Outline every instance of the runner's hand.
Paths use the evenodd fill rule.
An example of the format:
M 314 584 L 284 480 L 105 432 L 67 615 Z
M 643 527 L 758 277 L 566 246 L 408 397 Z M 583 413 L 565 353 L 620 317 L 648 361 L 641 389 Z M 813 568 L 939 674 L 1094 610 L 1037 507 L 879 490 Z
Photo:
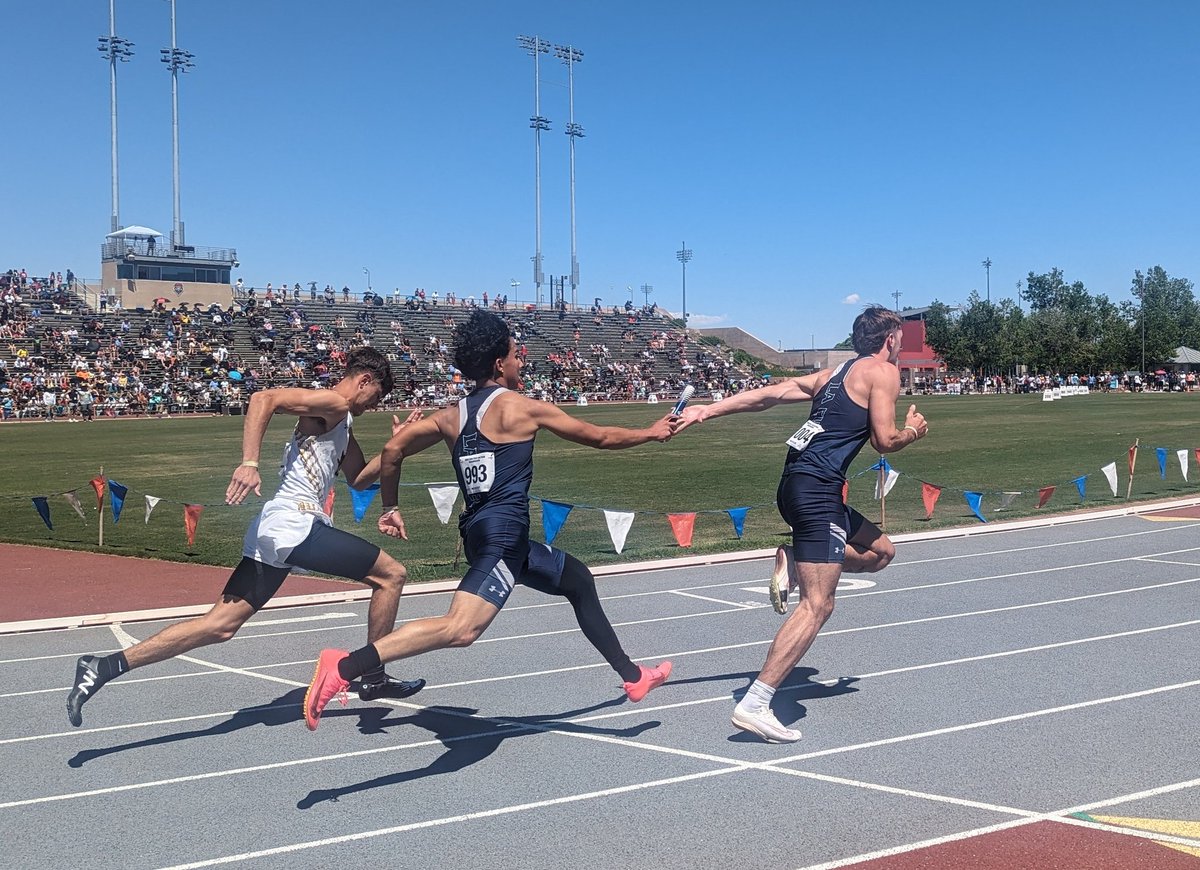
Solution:
M 403 519 L 399 510 L 393 509 L 382 514 L 378 519 L 377 528 L 379 532 L 394 538 L 399 538 L 407 541 L 408 539 Z
M 676 435 L 692 425 L 700 423 L 705 419 L 707 406 L 697 405 L 686 407 L 680 416 L 675 417 L 672 426 L 672 434 Z
M 912 426 L 916 431 L 918 440 L 926 435 L 928 430 L 928 425 L 923 415 L 917 411 L 915 404 L 911 404 L 906 414 L 905 427 Z
M 227 489 L 225 501 L 229 505 L 240 505 L 252 489 L 256 495 L 261 496 L 261 478 L 258 469 L 252 466 L 240 465 L 232 474 L 231 481 Z
M 404 428 L 423 419 L 423 412 L 418 409 L 411 412 L 407 418 L 402 423 L 397 416 L 393 414 L 392 421 L 392 435 L 395 436 Z

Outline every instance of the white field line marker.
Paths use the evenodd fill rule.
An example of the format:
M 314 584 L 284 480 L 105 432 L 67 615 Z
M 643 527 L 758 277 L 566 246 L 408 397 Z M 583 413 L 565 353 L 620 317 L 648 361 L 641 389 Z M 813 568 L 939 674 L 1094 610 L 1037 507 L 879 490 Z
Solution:
M 745 604 L 699 595 L 694 593 L 681 590 L 671 590 L 671 594 L 728 606 L 733 606 L 745 609 L 756 609 L 766 606 L 757 604 Z
M 273 619 L 248 621 L 244 627 L 251 628 L 273 625 L 310 622 L 349 618 L 355 618 L 358 614 L 346 612 L 335 612 L 323 614 Z

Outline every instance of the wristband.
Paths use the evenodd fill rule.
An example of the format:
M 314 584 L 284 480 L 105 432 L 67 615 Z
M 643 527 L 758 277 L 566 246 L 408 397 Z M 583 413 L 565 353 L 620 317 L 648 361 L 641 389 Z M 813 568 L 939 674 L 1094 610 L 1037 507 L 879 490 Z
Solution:
M 919 440 L 920 436 L 919 431 L 914 426 L 910 425 L 906 425 L 903 429 L 913 431 L 915 436 L 914 441 Z
M 259 466 L 259 462 L 256 460 L 244 460 L 241 463 L 242 466 L 256 468 L 256 470 Z
M 383 509 L 380 515 L 381 519 L 391 514 L 398 512 L 398 506 L 391 506 Z

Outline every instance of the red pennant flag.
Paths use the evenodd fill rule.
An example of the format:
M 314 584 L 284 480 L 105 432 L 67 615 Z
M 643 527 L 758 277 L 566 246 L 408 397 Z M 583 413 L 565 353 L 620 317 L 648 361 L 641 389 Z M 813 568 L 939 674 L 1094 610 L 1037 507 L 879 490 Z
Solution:
M 97 497 L 98 510 L 103 510 L 103 502 L 106 485 L 106 480 L 102 476 L 98 476 L 89 481 L 96 493 Z
M 667 515 L 677 542 L 682 547 L 690 547 L 692 543 L 694 524 L 696 513 L 672 514 Z
M 842 488 L 842 498 L 843 504 L 847 504 L 848 500 L 849 480 L 844 480 Z
M 186 504 L 184 511 L 184 519 L 187 536 L 188 546 L 194 546 L 195 538 L 198 523 L 201 515 L 204 509 L 204 505 L 194 504 Z
M 1137 449 L 1137 444 L 1130 446 L 1128 453 L 1128 457 L 1129 473 L 1131 477 L 1134 473 Z M 1196 455 L 1200 456 L 1200 450 L 1198 450 Z
M 931 518 L 936 504 L 940 496 L 941 488 L 932 484 L 922 482 L 922 497 L 926 513 L 926 520 Z
M 1196 448 L 1194 451 L 1196 458 L 1197 463 L 1200 463 L 1200 448 Z
M 331 487 L 327 495 L 324 505 L 324 513 L 331 518 L 335 499 L 335 489 Z
M 1054 485 L 1044 487 L 1038 490 L 1039 496 L 1039 500 L 1036 506 L 1038 509 L 1046 504 L 1053 494 L 1056 488 Z

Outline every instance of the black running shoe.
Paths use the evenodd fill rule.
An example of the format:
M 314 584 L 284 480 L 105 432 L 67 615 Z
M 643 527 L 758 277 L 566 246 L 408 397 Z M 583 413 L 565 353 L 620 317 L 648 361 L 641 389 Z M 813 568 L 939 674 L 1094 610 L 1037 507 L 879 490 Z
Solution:
M 82 723 L 82 706 L 103 683 L 96 667 L 98 660 L 95 656 L 81 656 L 77 661 L 74 684 L 67 700 L 67 708 L 68 720 L 72 726 L 79 727 Z
M 358 695 L 362 701 L 369 701 L 381 698 L 402 699 L 416 694 L 425 687 L 426 681 L 422 679 L 407 681 L 398 680 L 386 674 L 382 681 L 362 682 L 358 688 Z

